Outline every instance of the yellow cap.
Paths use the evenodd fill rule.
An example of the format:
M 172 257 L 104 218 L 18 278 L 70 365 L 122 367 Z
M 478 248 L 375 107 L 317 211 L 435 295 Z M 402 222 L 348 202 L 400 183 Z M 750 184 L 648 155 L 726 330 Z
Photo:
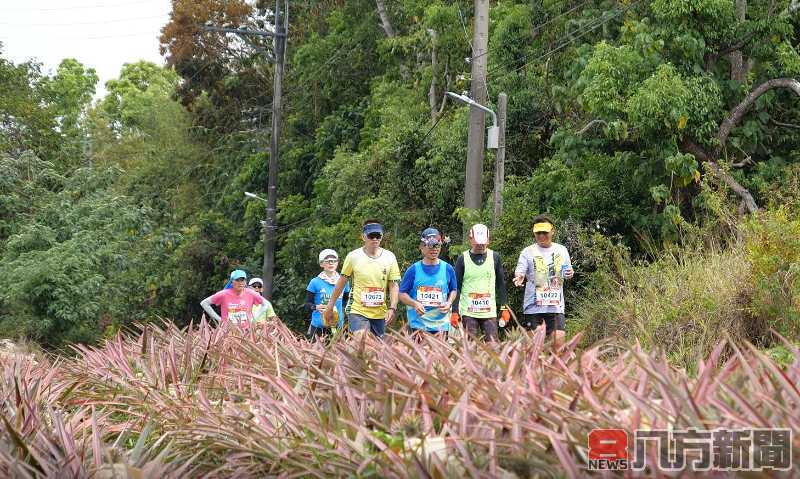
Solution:
M 533 232 L 535 233 L 540 232 L 552 232 L 553 228 L 553 225 L 547 222 L 540 222 L 542 223 L 538 223 L 534 224 L 533 228 Z

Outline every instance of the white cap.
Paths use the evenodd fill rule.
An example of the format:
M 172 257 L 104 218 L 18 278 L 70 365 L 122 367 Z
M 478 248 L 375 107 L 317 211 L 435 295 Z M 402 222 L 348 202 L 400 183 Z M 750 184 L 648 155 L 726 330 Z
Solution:
M 477 244 L 488 244 L 489 240 L 489 230 L 487 226 L 483 224 L 475 224 L 470 228 L 469 233 L 469 237 Z
M 331 256 L 332 256 L 337 259 L 338 259 L 338 255 L 335 250 L 331 249 L 323 249 L 319 254 L 319 258 L 318 262 L 321 263 L 327 258 Z
M 264 283 L 262 279 L 257 277 L 253 277 L 255 278 L 250 279 L 248 283 L 249 286 L 251 286 L 255 283 L 259 283 L 263 285 Z

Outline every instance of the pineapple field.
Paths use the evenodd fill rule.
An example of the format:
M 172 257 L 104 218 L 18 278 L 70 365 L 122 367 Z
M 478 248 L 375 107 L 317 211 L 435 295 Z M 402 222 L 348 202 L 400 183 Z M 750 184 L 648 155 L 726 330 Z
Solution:
M 463 338 L 413 337 L 394 333 L 381 342 L 368 335 L 355 338 L 332 337 L 330 344 L 306 341 L 276 322 L 251 331 L 212 328 L 205 322 L 182 329 L 170 324 L 141 326 L 140 334 L 119 335 L 96 347 L 74 346 L 74 355 L 57 357 L 39 353 L 2 355 L 2 433 L 0 437 L 0 474 L 4 477 L 164 477 L 500 477 L 504 478 L 581 477 L 589 474 L 587 440 L 592 429 L 646 430 L 787 429 L 796 432 L 800 427 L 800 351 L 787 342 L 787 354 L 780 362 L 749 345 L 721 341 L 693 375 L 670 365 L 665 356 L 610 341 L 580 351 L 578 335 L 556 353 L 545 342 L 544 331 L 512 333 L 504 343 L 484 343 Z M 646 447 L 645 467 L 634 474 L 645 476 L 671 474 L 660 470 L 657 448 Z M 797 471 L 765 470 L 759 473 L 774 477 L 796 477 Z M 799 460 L 796 436 L 795 440 L 793 462 Z

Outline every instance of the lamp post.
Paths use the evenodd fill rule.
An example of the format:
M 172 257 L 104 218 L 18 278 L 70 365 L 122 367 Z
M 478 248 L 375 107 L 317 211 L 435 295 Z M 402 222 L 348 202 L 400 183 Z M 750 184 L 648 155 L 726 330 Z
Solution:
M 453 92 L 447 92 L 446 94 L 452 98 L 488 113 L 492 116 L 493 125 L 487 129 L 487 148 L 492 149 L 497 149 L 499 146 L 499 128 L 496 113 L 489 108 L 476 102 L 467 96 L 458 94 Z
M 245 196 L 250 198 L 259 200 L 264 202 L 267 203 L 267 200 L 253 193 L 249 192 L 244 192 L 244 194 Z
M 507 97 L 504 93 L 500 94 L 499 106 L 501 118 L 500 119 L 500 125 L 498 125 L 498 117 L 493 110 L 477 102 L 465 95 L 460 95 L 453 92 L 447 92 L 447 95 L 456 100 L 488 113 L 492 116 L 493 125 L 487 129 L 487 148 L 497 150 L 495 160 L 495 170 L 493 220 L 493 229 L 497 226 L 502 210 L 502 192 L 504 181 L 505 134 L 505 113 Z M 465 199 L 467 196 L 468 182 L 465 182 Z M 471 172 L 479 178 L 482 171 Z M 478 181 L 478 188 L 480 188 L 480 181 Z M 480 191 L 475 192 L 479 196 Z
M 268 204 L 268 200 L 253 193 L 249 192 L 244 192 L 244 195 L 249 198 L 256 199 Z M 262 230 L 265 230 L 267 226 L 267 222 L 264 220 L 260 220 L 259 222 L 262 228 Z

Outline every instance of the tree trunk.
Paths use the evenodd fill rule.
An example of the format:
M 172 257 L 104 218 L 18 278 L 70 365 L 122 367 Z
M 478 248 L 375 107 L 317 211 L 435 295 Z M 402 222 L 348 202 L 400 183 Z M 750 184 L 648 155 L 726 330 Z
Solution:
M 446 59 L 445 66 L 444 76 L 445 80 L 445 86 L 442 92 L 442 98 L 438 112 L 437 117 L 442 114 L 446 105 L 447 99 L 447 91 L 449 91 L 451 83 L 451 77 L 449 71 L 449 59 L 450 61 L 449 54 Z
M 428 32 L 431 36 L 431 57 L 432 77 L 428 96 L 432 122 L 436 121 L 438 110 L 438 95 L 437 91 L 439 70 L 438 72 L 437 45 L 438 38 L 435 30 L 428 28 Z
M 738 49 L 730 53 L 729 58 L 731 65 L 731 79 L 740 83 L 743 83 L 746 77 L 748 68 L 741 49 Z M 747 6 L 747 0 L 736 0 L 736 6 L 737 24 L 743 24 L 746 18 Z
M 393 28 L 387 12 L 385 6 L 384 0 L 376 0 L 377 8 L 378 13 L 382 24 L 383 29 L 387 37 L 392 38 L 396 36 L 395 32 Z

